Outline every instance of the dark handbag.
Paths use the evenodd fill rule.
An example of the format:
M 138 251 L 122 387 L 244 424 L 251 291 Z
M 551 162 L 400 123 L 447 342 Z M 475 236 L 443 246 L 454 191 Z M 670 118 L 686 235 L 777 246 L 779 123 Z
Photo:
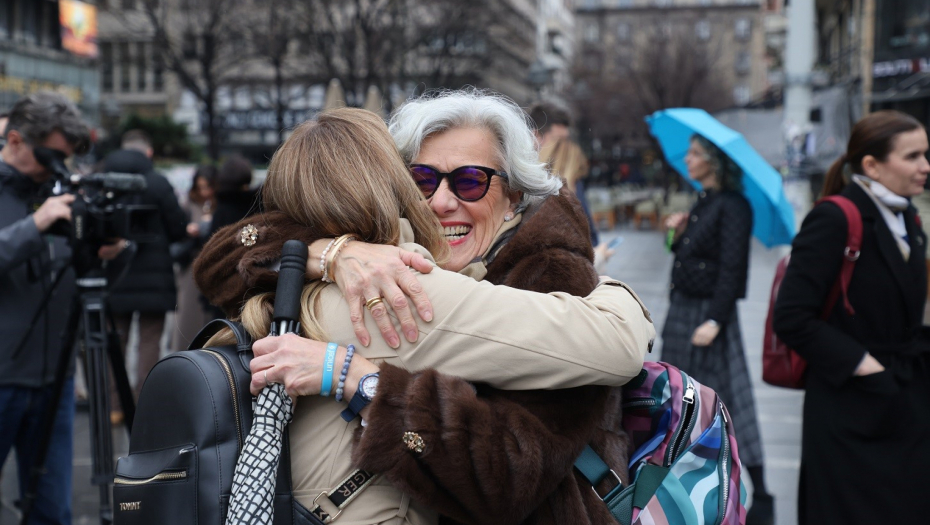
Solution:
M 806 361 L 792 349 L 786 346 L 775 334 L 772 327 L 776 299 L 789 262 L 789 256 L 785 256 L 778 264 L 773 282 L 768 313 L 766 317 L 762 356 L 763 360 L 762 377 L 765 382 L 774 386 L 796 389 L 804 389 L 805 383 Z M 863 225 L 860 212 L 853 202 L 843 196 L 836 195 L 822 198 L 818 203 L 831 202 L 841 208 L 847 218 L 848 230 L 843 262 L 839 274 L 821 313 L 821 319 L 827 320 L 840 296 L 842 295 L 846 312 L 850 315 L 854 315 L 854 310 L 848 299 L 848 288 L 856 262 L 860 255 Z

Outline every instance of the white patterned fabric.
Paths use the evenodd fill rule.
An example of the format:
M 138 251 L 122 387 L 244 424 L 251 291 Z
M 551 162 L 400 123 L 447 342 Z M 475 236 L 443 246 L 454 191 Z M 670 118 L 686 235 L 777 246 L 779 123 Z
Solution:
M 252 427 L 237 461 L 226 523 L 230 525 L 272 525 L 274 517 L 274 499 L 277 470 L 283 444 L 283 432 L 293 415 L 293 402 L 281 384 L 272 384 L 261 391 L 256 401 Z

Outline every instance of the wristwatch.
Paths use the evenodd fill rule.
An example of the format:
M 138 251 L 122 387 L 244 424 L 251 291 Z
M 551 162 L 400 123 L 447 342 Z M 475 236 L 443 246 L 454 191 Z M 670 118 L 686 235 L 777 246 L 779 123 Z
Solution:
M 366 407 L 372 400 L 376 393 L 379 380 L 379 373 L 373 373 L 363 376 L 360 380 L 356 392 L 350 401 L 348 407 L 341 414 L 344 420 L 351 421 L 357 417 L 360 411 Z

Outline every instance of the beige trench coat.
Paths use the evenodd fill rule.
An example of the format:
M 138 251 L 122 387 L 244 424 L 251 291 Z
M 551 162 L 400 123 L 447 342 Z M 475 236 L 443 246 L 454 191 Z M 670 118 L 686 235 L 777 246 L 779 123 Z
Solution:
M 590 384 L 621 386 L 637 375 L 656 335 L 646 307 L 627 286 L 618 281 L 605 279 L 588 297 L 578 298 L 561 292 L 542 294 L 479 282 L 467 276 L 438 269 L 418 277 L 434 308 L 434 320 L 429 323 L 419 321 L 420 336 L 414 345 L 402 339 L 400 348 L 393 350 L 376 334 L 380 333 L 369 315 L 366 319 L 368 330 L 375 335 L 368 349 L 357 345 L 346 302 L 334 284 L 320 292 L 320 322 L 329 339 L 342 345 L 356 343 L 358 354 L 376 362 L 384 362 L 410 370 L 433 368 L 440 372 L 510 390 L 571 388 Z M 340 484 L 355 469 L 351 463 L 351 447 L 360 419 L 347 423 L 339 416 L 347 403 L 336 403 L 332 397 L 307 396 L 299 399 L 290 432 L 294 497 L 310 510 L 316 497 Z M 338 519 L 339 525 L 398 524 L 435 524 L 438 519 L 436 513 L 412 500 L 380 477 L 347 506 Z M 430 257 L 426 249 L 409 243 L 403 247 Z M 413 238 L 406 227 L 404 238 Z M 332 516 L 337 510 L 324 507 Z

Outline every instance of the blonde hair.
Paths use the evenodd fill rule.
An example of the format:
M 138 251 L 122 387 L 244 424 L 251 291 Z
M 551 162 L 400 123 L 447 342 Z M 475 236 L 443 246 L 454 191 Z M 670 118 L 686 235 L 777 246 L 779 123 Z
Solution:
M 319 114 L 316 119 L 299 125 L 273 156 L 263 188 L 263 200 L 266 211 L 281 211 L 298 223 L 319 232 L 323 236 L 335 237 L 348 233 L 354 234 L 359 241 L 376 244 L 398 245 L 400 238 L 400 218 L 408 219 L 416 242 L 429 250 L 438 264 L 448 261 L 450 251 L 437 218 L 429 209 L 396 148 L 384 122 L 372 112 L 355 108 L 338 108 Z M 274 293 L 263 293 L 250 298 L 242 308 L 240 320 L 254 338 L 268 335 L 272 314 Z M 301 323 L 303 336 L 315 339 L 327 339 L 316 318 L 316 300 L 325 283 L 314 281 L 305 286 L 302 295 Z M 223 338 L 214 337 L 208 344 L 225 344 L 230 342 L 231 333 L 225 333 Z
M 589 161 L 580 147 L 568 138 L 561 138 L 544 147 L 540 152 L 540 160 L 547 163 L 551 172 L 555 175 L 563 178 L 571 191 L 575 193 L 575 185 L 576 181 L 587 176 L 589 169 Z

